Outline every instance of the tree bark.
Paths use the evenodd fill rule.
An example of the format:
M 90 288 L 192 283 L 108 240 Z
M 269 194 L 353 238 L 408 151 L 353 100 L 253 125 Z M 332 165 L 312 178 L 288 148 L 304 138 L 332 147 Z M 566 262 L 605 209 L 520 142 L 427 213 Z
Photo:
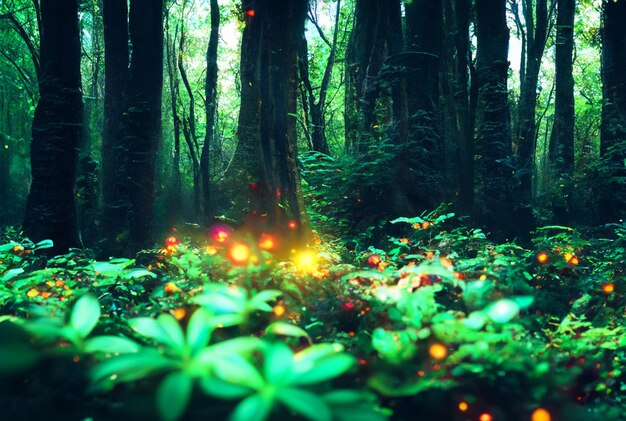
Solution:
M 622 0 L 618 1 L 604 0 L 602 5 L 603 11 L 602 44 L 603 49 L 602 62 L 603 100 L 601 130 L 601 155 L 606 160 L 609 179 L 603 190 L 600 201 L 600 222 L 616 222 L 626 216 L 626 184 L 619 179 L 626 177 L 626 60 L 626 2 Z
M 477 141 L 482 156 L 481 169 L 483 180 L 482 199 L 483 209 L 481 220 L 487 227 L 501 233 L 510 228 L 513 221 L 512 214 L 512 178 L 513 174 L 510 117 L 507 82 L 508 78 L 508 52 L 509 34 L 506 19 L 506 0 L 476 0 L 477 62 L 478 93 L 477 112 Z
M 123 111 L 123 93 L 128 80 L 129 53 L 128 46 L 128 12 L 126 0 L 105 0 L 103 4 L 103 16 L 105 60 L 104 125 L 102 143 L 102 159 L 103 231 L 104 236 L 119 234 L 124 230 L 125 224 L 124 200 L 122 196 L 122 173 L 118 170 L 124 154 L 119 138 Z M 116 242 L 115 238 L 103 241 L 104 254 L 115 251 L 112 247 Z
M 119 168 L 122 174 L 123 220 L 126 225 L 124 231 L 115 234 L 120 241 L 120 254 L 131 255 L 142 249 L 152 247 L 154 243 L 153 232 L 153 207 L 155 192 L 155 163 L 157 146 L 161 137 L 161 101 L 163 78 L 163 0 L 130 0 L 129 31 L 132 50 L 129 73 L 129 80 L 124 97 L 125 106 L 122 122 L 121 148 L 123 155 Z
M 287 3 L 280 0 L 270 0 L 256 3 L 253 16 L 247 15 L 242 43 L 241 70 L 242 101 L 240 110 L 238 131 L 239 143 L 227 179 L 233 190 L 233 199 L 240 208 L 246 208 L 250 215 L 263 218 L 265 225 L 279 231 L 288 231 L 288 221 L 294 221 L 292 232 L 302 239 L 309 239 L 310 230 L 304 204 L 296 161 L 297 157 L 296 140 L 296 121 L 294 117 L 297 99 L 296 60 L 297 49 L 303 33 L 307 2 L 303 0 L 294 0 Z M 247 191 L 251 193 L 243 201 L 240 196 Z M 248 4 L 244 0 L 244 11 Z
M 40 98 L 36 109 L 32 127 L 31 160 L 32 181 L 28 197 L 24 225 L 26 235 L 33 241 L 50 239 L 55 243 L 51 253 L 61 253 L 80 245 L 78 234 L 74 191 L 77 171 L 77 160 L 82 124 L 82 99 L 80 65 L 80 35 L 78 23 L 78 0 L 41 0 L 42 35 L 40 47 L 41 75 L 39 82 Z
M 200 158 L 200 170 L 202 182 L 202 196 L 204 212 L 204 222 L 207 223 L 213 215 L 211 200 L 211 188 L 210 153 L 215 133 L 216 116 L 217 108 L 217 88 L 218 66 L 217 64 L 218 54 L 219 32 L 220 20 L 219 8 L 217 0 L 211 0 L 210 7 L 210 16 L 211 32 L 206 55 L 207 65 L 207 69 L 205 87 L 206 132 Z

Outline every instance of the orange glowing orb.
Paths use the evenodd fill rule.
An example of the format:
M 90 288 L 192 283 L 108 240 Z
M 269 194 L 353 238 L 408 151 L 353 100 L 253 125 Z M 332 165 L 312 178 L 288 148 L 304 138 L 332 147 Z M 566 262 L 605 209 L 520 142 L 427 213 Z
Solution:
M 237 243 L 230 247 L 228 253 L 228 257 L 231 262 L 236 265 L 242 265 L 247 263 L 251 256 L 251 252 L 249 246 L 243 243 Z
M 546 409 L 542 408 L 538 408 L 534 410 L 531 416 L 531 421 L 551 421 L 551 416 L 549 412 Z
M 260 249 L 267 250 L 273 250 L 276 246 L 276 241 L 274 237 L 268 234 L 264 234 L 260 237 L 258 245 Z
M 469 406 L 467 402 L 463 401 L 458 404 L 458 409 L 462 412 L 464 412 L 468 410 L 469 408 Z
M 580 262 L 578 257 L 574 255 L 568 261 L 568 263 L 574 266 L 577 266 Z
M 430 223 L 429 221 L 426 221 L 422 223 L 422 229 L 426 230 L 427 229 L 429 228 L 431 224 Z
M 380 255 L 378 254 L 373 254 L 368 257 L 367 262 L 370 267 L 376 267 L 382 260 Z
M 168 247 L 173 246 L 175 246 L 179 244 L 179 240 L 175 237 L 171 236 L 166 239 L 166 244 Z
M 255 15 L 255 10 L 253 9 L 248 9 L 244 12 L 247 16 L 254 17 Z
M 446 357 L 448 353 L 448 349 L 444 345 L 439 343 L 434 343 L 436 344 L 431 345 L 429 349 L 429 353 L 432 358 L 436 360 L 442 360 Z
M 280 305 L 276 305 L 273 309 L 274 314 L 278 317 L 279 317 L 285 314 L 286 310 L 284 306 L 279 304 Z
M 213 256 L 217 254 L 218 252 L 217 248 L 215 246 L 211 245 L 210 245 L 206 247 L 205 252 L 207 254 L 211 256 Z
M 493 419 L 492 415 L 488 413 L 484 413 L 479 416 L 479 421 L 492 421 Z
M 166 293 L 172 294 L 180 290 L 177 285 L 173 282 L 170 282 L 166 284 L 164 289 Z
M 544 264 L 548 263 L 549 259 L 547 254 L 546 252 L 542 252 L 537 255 L 537 260 L 540 264 Z
M 292 221 L 289 221 L 287 225 L 289 229 L 296 229 L 297 227 L 297 222 L 294 220 L 290 220 Z
M 574 256 L 573 254 L 568 252 L 563 255 L 564 260 L 567 262 L 569 262 L 572 258 Z
M 178 320 L 180 321 L 181 320 L 185 317 L 186 313 L 186 310 L 183 308 L 177 308 L 172 311 L 172 315 Z
M 604 283 L 602 286 L 602 291 L 606 294 L 610 294 L 614 292 L 615 291 L 615 287 L 613 283 Z

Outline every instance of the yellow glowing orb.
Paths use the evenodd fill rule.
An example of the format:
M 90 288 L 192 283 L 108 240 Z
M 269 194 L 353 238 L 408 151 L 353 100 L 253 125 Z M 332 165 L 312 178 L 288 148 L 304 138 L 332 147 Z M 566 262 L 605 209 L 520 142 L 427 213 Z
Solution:
M 440 360 L 444 359 L 447 355 L 448 353 L 448 349 L 444 345 L 439 343 L 434 343 L 436 344 L 431 345 L 429 349 L 429 353 L 432 358 L 436 360 Z
M 469 406 L 467 402 L 463 401 L 458 404 L 459 411 L 464 412 L 468 410 L 469 408 Z
M 548 262 L 549 259 L 547 254 L 546 252 L 542 252 L 537 255 L 537 260 L 540 264 L 544 264 Z
M 493 419 L 492 415 L 488 413 L 484 413 L 479 416 L 479 421 L 492 421 Z
M 251 253 L 249 246 L 243 243 L 236 243 L 229 248 L 228 255 L 229 259 L 233 264 L 238 265 L 242 265 L 247 263 L 250 258 Z
M 275 306 L 273 309 L 274 314 L 279 317 L 285 314 L 286 310 L 284 306 L 279 304 L 280 305 Z
M 295 263 L 300 270 L 307 272 L 315 272 L 318 268 L 318 264 L 316 255 L 311 251 L 305 251 L 298 254 L 295 259 Z
M 531 421 L 551 421 L 551 416 L 549 412 L 546 409 L 542 408 L 538 408 L 534 410 L 531 417 Z
M 602 285 L 602 291 L 606 294 L 610 294 L 614 292 L 615 288 L 615 287 L 613 283 L 606 283 Z

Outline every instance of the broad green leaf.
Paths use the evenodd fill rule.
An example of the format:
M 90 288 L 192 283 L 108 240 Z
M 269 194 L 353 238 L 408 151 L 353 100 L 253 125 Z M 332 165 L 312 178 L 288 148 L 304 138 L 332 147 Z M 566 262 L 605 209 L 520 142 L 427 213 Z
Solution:
M 78 299 L 73 308 L 70 317 L 70 325 L 82 338 L 86 338 L 96 325 L 101 313 L 99 301 L 94 297 L 90 295 L 84 295 Z
M 170 314 L 161 314 L 157 319 L 157 321 L 163 330 L 168 336 L 173 344 L 176 351 L 182 353 L 185 348 L 185 340 L 184 333 L 177 319 Z
M 161 325 L 157 320 L 147 317 L 141 317 L 128 320 L 129 326 L 139 334 L 149 339 L 151 339 L 157 342 L 172 347 L 176 347 L 167 333 L 163 329 Z
M 277 394 L 277 399 L 291 410 L 313 421 L 331 421 L 332 415 L 330 410 L 324 401 L 312 393 L 301 389 L 291 388 L 281 389 L 280 393 Z
M 283 384 L 289 379 L 292 374 L 292 368 L 294 354 L 288 346 L 282 343 L 278 342 L 267 347 L 264 353 L 265 360 L 263 366 L 264 375 L 268 383 L 275 385 Z
M 200 380 L 200 385 L 204 392 L 209 395 L 224 399 L 237 399 L 242 398 L 255 392 L 255 391 L 245 386 L 232 384 L 216 378 L 208 377 L 202 377 Z
M 231 384 L 246 386 L 256 390 L 260 390 L 265 386 L 265 382 L 258 369 L 247 360 L 241 356 L 236 354 L 222 357 L 217 363 L 214 370 L 217 377 Z
M 100 382 L 108 380 L 114 383 L 119 382 L 129 382 L 148 377 L 177 367 L 178 363 L 162 355 L 155 350 L 147 349 L 144 348 L 137 353 L 123 354 L 104 360 L 94 367 L 90 373 L 90 376 L 94 382 Z
M 238 337 L 212 345 L 200 351 L 194 360 L 194 363 L 201 367 L 209 368 L 214 366 L 218 362 L 220 358 L 233 354 L 242 355 L 250 353 L 261 348 L 263 343 L 259 338 L 253 337 Z
M 338 405 L 353 406 L 367 402 L 376 402 L 376 396 L 370 392 L 359 390 L 354 390 L 346 389 L 344 390 L 335 390 L 326 393 L 321 397 L 328 405 Z
M 290 323 L 282 322 L 278 321 L 271 324 L 265 329 L 265 335 L 271 334 L 287 336 L 298 337 L 302 337 L 307 338 L 310 342 L 311 339 L 307 332 L 298 326 Z
M 336 353 L 338 354 L 328 356 L 318 360 L 313 361 L 313 364 L 304 364 L 296 359 L 294 366 L 294 374 L 291 383 L 297 385 L 306 385 L 326 381 L 334 378 L 344 373 L 355 365 L 356 361 L 351 355 L 343 353 Z
M 193 380 L 183 372 L 176 371 L 167 375 L 161 382 L 157 390 L 157 406 L 159 414 L 164 421 L 174 421 L 180 418 L 183 414 L 187 406 L 191 396 L 193 385 Z
M 91 353 L 97 352 L 117 354 L 138 352 L 141 348 L 137 343 L 127 338 L 119 336 L 98 336 L 86 340 L 84 344 L 84 352 Z
M 202 309 L 197 309 L 191 317 L 187 327 L 187 346 L 191 352 L 192 356 L 208 345 L 213 327 L 209 322 L 209 315 Z
M 230 417 L 230 421 L 263 421 L 267 419 L 273 405 L 273 402 L 263 395 L 257 394 L 248 397 L 239 403 L 233 412 Z
M 34 249 L 35 250 L 45 249 L 52 248 L 54 245 L 53 241 L 48 239 L 44 240 L 43 240 L 35 244 Z
M 126 280 L 139 278 L 146 277 L 156 278 L 157 276 L 156 274 L 146 269 L 140 268 L 136 268 L 138 269 L 127 270 L 129 271 L 124 271 L 121 276 L 122 279 Z
M 0 282 L 4 283 L 19 275 L 20 275 L 25 272 L 23 268 L 14 268 L 16 269 L 11 269 L 6 272 L 0 279 Z
M 475 311 L 470 313 L 467 318 L 462 321 L 467 327 L 472 329 L 479 330 L 484 326 L 488 319 L 488 318 L 483 311 Z
M 265 290 L 260 292 L 254 296 L 249 300 L 248 306 L 250 309 L 263 311 L 268 312 L 272 312 L 272 307 L 267 303 L 283 295 L 281 291 L 273 290 Z

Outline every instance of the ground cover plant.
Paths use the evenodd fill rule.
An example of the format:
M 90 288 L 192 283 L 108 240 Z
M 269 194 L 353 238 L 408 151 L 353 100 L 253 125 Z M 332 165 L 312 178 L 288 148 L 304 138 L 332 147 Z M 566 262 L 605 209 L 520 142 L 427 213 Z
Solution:
M 2 342 L 0 346 L 3 413 L 14 419 L 32 419 L 43 412 L 64 417 L 194 419 L 225 416 L 234 420 L 273 419 L 348 420 L 414 419 L 418 407 L 420 419 L 480 420 L 505 419 L 619 419 L 624 409 L 626 341 L 623 332 L 623 289 L 626 225 L 607 226 L 603 237 L 566 227 L 548 226 L 535 231 L 531 248 L 491 241 L 481 230 L 464 225 L 451 213 L 435 212 L 420 217 L 394 219 L 404 236 L 388 237 L 386 246 L 348 251 L 343 244 L 319 240 L 316 248 L 294 251 L 290 259 L 277 259 L 271 251 L 279 239 L 269 234 L 239 240 L 240 233 L 222 225 L 202 238 L 167 237 L 161 249 L 144 251 L 136 259 L 97 260 L 80 250 L 49 259 L 41 254 L 51 242 L 34 244 L 12 232 L 6 232 L 0 252 Z

